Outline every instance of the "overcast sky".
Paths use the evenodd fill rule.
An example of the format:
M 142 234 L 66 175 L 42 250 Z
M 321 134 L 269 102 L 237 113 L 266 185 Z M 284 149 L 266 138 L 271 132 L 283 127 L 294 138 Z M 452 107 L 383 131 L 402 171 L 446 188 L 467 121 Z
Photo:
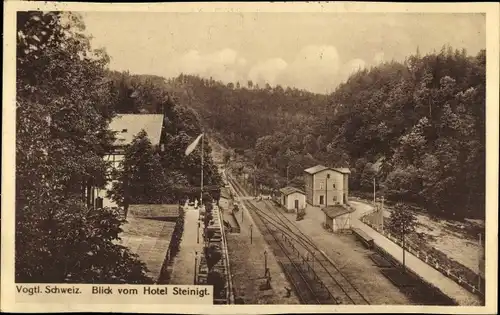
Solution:
M 368 67 L 390 59 L 401 60 L 415 52 L 418 45 L 422 54 L 439 49 L 446 43 L 457 49 L 466 48 L 470 54 L 475 54 L 486 46 L 485 29 L 485 17 L 481 14 L 409 14 L 393 13 L 385 14 L 363 13 L 182 13 L 130 13 L 88 12 L 83 14 L 88 33 L 92 34 L 94 48 L 104 47 L 111 58 L 111 70 L 127 70 L 135 74 L 153 74 L 169 77 L 176 76 L 181 73 L 197 74 L 226 82 L 238 82 L 246 84 L 248 80 L 261 84 L 292 86 L 322 93 L 331 91 L 353 71 L 361 67 Z

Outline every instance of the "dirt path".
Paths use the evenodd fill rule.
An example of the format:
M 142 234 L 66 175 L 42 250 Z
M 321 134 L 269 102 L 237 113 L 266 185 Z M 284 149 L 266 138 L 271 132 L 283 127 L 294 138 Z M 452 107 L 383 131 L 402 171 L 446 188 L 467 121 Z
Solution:
M 172 273 L 170 284 L 183 284 L 185 285 L 194 283 L 195 267 L 194 267 L 196 251 L 199 257 L 202 253 L 203 243 L 202 238 L 201 229 L 198 230 L 198 225 L 199 211 L 191 207 L 186 207 L 185 213 L 184 230 L 180 246 L 180 250 L 175 258 Z M 200 233 L 199 238 L 200 242 L 198 244 L 197 233 Z M 200 259 L 198 258 L 198 264 Z

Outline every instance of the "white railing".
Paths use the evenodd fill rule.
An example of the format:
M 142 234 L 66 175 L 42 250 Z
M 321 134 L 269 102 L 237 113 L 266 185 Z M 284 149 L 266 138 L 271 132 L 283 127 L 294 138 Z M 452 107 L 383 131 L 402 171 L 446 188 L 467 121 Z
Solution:
M 479 295 L 484 297 L 484 293 L 480 287 L 475 285 L 468 282 L 461 275 L 455 274 L 451 271 L 451 268 L 445 265 L 449 265 L 441 258 L 437 258 L 426 252 L 420 249 L 419 250 L 419 246 L 409 241 L 405 241 L 405 249 L 419 259 L 440 272 L 447 277 L 453 280 L 457 283 L 471 292 Z M 402 247 L 402 241 L 398 239 L 393 235 L 385 230 L 373 225 L 366 217 L 368 215 L 372 213 L 368 212 L 361 219 L 362 222 L 378 232 L 396 244 Z

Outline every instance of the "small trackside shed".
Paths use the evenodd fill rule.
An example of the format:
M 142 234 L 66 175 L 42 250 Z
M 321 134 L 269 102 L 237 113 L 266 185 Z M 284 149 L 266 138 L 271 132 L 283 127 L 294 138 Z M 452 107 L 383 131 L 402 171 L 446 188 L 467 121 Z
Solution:
M 341 205 L 334 205 L 333 206 L 329 206 L 321 208 L 325 215 L 324 227 L 329 230 L 331 229 L 334 232 L 339 232 L 345 230 L 349 230 L 351 227 L 351 213 L 355 210 Z
M 288 186 L 280 189 L 280 204 L 288 210 L 300 210 L 306 208 L 306 200 L 305 193 L 301 190 L 294 187 Z

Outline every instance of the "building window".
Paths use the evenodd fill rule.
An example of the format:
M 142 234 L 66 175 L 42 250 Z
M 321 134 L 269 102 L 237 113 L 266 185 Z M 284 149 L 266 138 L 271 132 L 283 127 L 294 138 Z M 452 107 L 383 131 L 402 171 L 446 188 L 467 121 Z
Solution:
M 324 197 L 325 196 L 321 195 L 319 197 L 319 202 L 321 205 L 324 204 Z
M 333 186 L 334 190 L 336 187 L 334 182 Z
M 323 189 L 323 183 L 320 183 L 320 189 Z

